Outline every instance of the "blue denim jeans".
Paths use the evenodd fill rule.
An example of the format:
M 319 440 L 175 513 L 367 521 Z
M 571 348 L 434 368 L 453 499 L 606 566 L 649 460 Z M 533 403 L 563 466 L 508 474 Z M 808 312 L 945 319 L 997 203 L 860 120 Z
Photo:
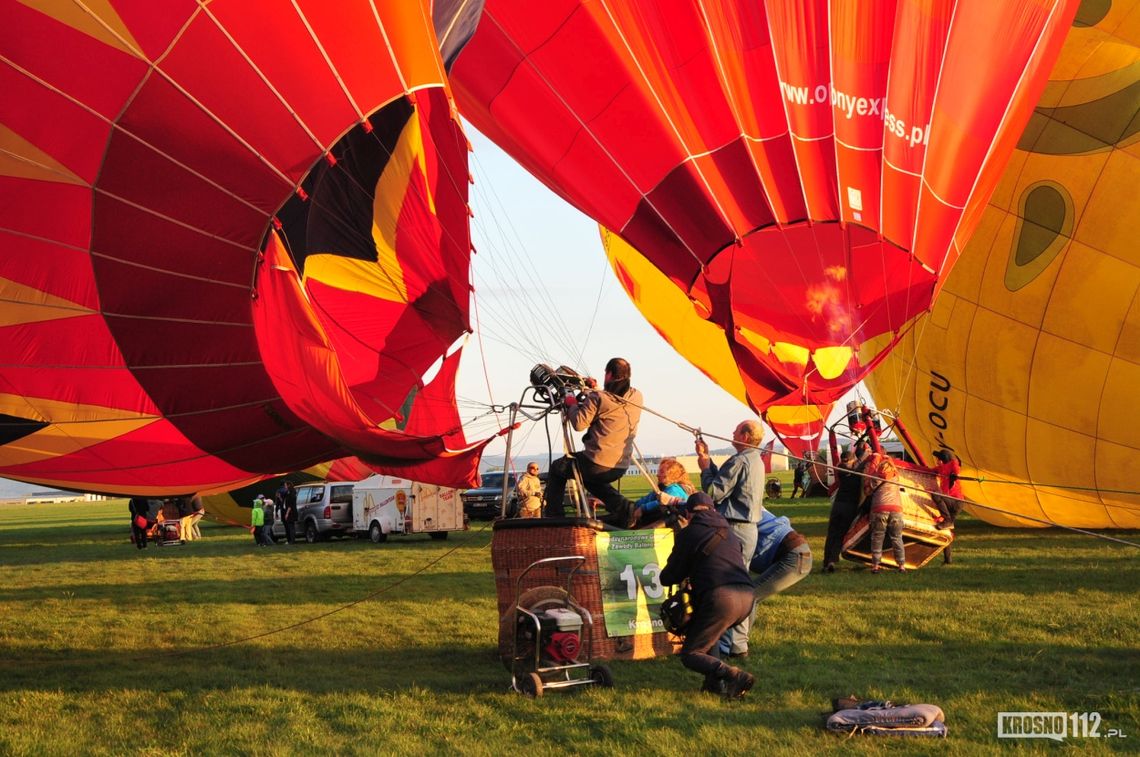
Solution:
M 768 567 L 764 572 L 753 578 L 755 586 L 754 597 L 755 604 L 749 620 L 749 625 L 754 618 L 760 602 L 783 591 L 802 580 L 811 572 L 813 560 L 809 544 L 805 543 L 786 553 Z M 720 640 L 719 650 L 723 657 L 732 651 L 729 633 Z
M 809 545 L 805 543 L 790 550 L 768 567 L 764 572 L 754 579 L 755 587 L 755 599 L 757 604 L 770 597 L 781 592 L 802 580 L 811 572 L 813 560 Z
M 744 620 L 730 628 L 720 640 L 720 648 L 735 654 L 748 652 L 749 637 L 751 622 L 751 612 Z M 730 522 L 733 532 L 741 542 L 742 554 L 742 560 L 746 570 L 749 562 L 755 550 L 758 539 L 757 523 L 747 522 Z
M 873 566 L 878 566 L 881 559 L 884 537 L 889 533 L 896 563 L 901 567 L 905 566 L 905 548 L 903 543 L 902 534 L 904 523 L 903 515 L 898 512 L 880 512 L 871 514 L 871 540 L 872 562 Z

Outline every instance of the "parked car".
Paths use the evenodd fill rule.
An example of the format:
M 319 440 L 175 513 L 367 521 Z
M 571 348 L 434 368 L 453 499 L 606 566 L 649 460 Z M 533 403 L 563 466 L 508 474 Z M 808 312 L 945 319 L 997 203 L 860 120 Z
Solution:
M 502 491 L 504 473 L 500 472 L 482 474 L 482 487 L 466 490 L 462 495 L 464 511 L 470 518 L 482 518 L 487 519 L 498 517 L 501 513 Z M 518 512 L 517 490 L 516 492 L 517 478 L 512 472 L 509 479 L 507 517 L 517 517 Z M 544 486 L 547 480 L 548 472 L 539 472 L 539 477 Z
M 354 483 L 343 483 L 317 482 L 296 487 L 298 515 L 296 530 L 298 536 L 311 543 L 333 536 L 350 536 L 352 529 L 352 508 Z M 276 515 L 272 531 L 275 539 L 282 539 L 285 535 L 284 524 Z
M 482 484 L 479 488 L 469 489 L 461 494 L 465 513 L 471 518 L 490 519 L 501 515 L 502 492 L 504 472 L 484 473 L 481 478 Z M 513 517 L 517 509 L 516 475 L 510 474 L 508 488 L 508 517 Z

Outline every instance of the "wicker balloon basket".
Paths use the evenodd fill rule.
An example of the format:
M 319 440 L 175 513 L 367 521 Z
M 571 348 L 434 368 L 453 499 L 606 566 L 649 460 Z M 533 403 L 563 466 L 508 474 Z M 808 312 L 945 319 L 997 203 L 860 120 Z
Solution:
M 508 657 L 511 653 L 513 625 L 501 621 L 518 599 L 518 577 L 532 563 L 543 558 L 579 555 L 586 561 L 574 574 L 571 591 L 576 601 L 593 615 L 592 636 L 593 656 L 602 659 L 642 659 L 675 653 L 681 641 L 669 633 L 661 632 L 611 637 L 606 630 L 602 601 L 598 558 L 595 539 L 603 527 L 598 521 L 582 518 L 501 519 L 493 526 L 492 555 L 500 619 L 499 650 L 501 656 Z M 572 566 L 565 564 L 539 567 L 527 574 L 521 587 L 522 596 L 543 586 L 565 587 Z

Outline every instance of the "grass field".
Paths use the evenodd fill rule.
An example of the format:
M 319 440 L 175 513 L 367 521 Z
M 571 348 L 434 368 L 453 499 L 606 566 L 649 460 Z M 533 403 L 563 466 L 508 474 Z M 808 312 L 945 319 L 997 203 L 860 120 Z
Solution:
M 906 576 L 849 570 L 811 577 L 760 607 L 747 667 L 759 677 L 756 689 L 742 702 L 725 702 L 696 693 L 700 680 L 673 659 L 613 663 L 616 688 L 554 693 L 532 701 L 507 692 L 509 678 L 495 656 L 497 612 L 486 523 L 437 543 L 423 536 L 397 537 L 382 545 L 345 541 L 258 550 L 244 531 L 205 524 L 202 542 L 137 552 L 128 542 L 128 517 L 123 501 L 93 504 L 0 506 L 0 754 L 386 754 L 526 752 L 536 754 L 991 754 L 1014 746 L 995 737 L 998 711 L 1099 712 L 1102 735 L 1114 727 L 1128 738 L 1068 739 L 1063 748 L 1095 753 L 1136 752 L 1140 746 L 1140 550 L 1066 532 L 995 529 L 965 518 L 960 525 L 955 566 L 931 566 Z M 849 694 L 938 704 L 946 711 L 950 737 L 944 741 L 841 739 L 823 732 L 821 715 L 832 696 Z M 818 564 L 826 521 L 826 501 L 770 502 L 808 536 Z M 1024 740 L 1019 751 L 1054 751 L 1059 744 Z M 1136 542 L 1140 533 L 1117 534 Z

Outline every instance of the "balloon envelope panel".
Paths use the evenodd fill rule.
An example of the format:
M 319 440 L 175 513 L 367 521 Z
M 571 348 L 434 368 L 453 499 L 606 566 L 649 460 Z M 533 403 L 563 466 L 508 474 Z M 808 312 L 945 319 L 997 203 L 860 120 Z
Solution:
M 880 405 L 900 408 L 913 433 L 928 447 L 947 446 L 962 458 L 966 475 L 985 478 L 985 483 L 963 482 L 966 496 L 998 509 L 973 508 L 974 515 L 1001 525 L 1044 525 L 1038 521 L 1091 528 L 1140 528 L 1140 497 L 1134 471 L 1140 458 L 1140 424 L 1135 393 L 1140 380 L 1140 258 L 1133 229 L 1140 216 L 1140 157 L 1137 116 L 1140 111 L 1140 3 L 1117 2 L 1083 6 L 1034 114 L 980 222 L 934 308 L 866 382 Z

